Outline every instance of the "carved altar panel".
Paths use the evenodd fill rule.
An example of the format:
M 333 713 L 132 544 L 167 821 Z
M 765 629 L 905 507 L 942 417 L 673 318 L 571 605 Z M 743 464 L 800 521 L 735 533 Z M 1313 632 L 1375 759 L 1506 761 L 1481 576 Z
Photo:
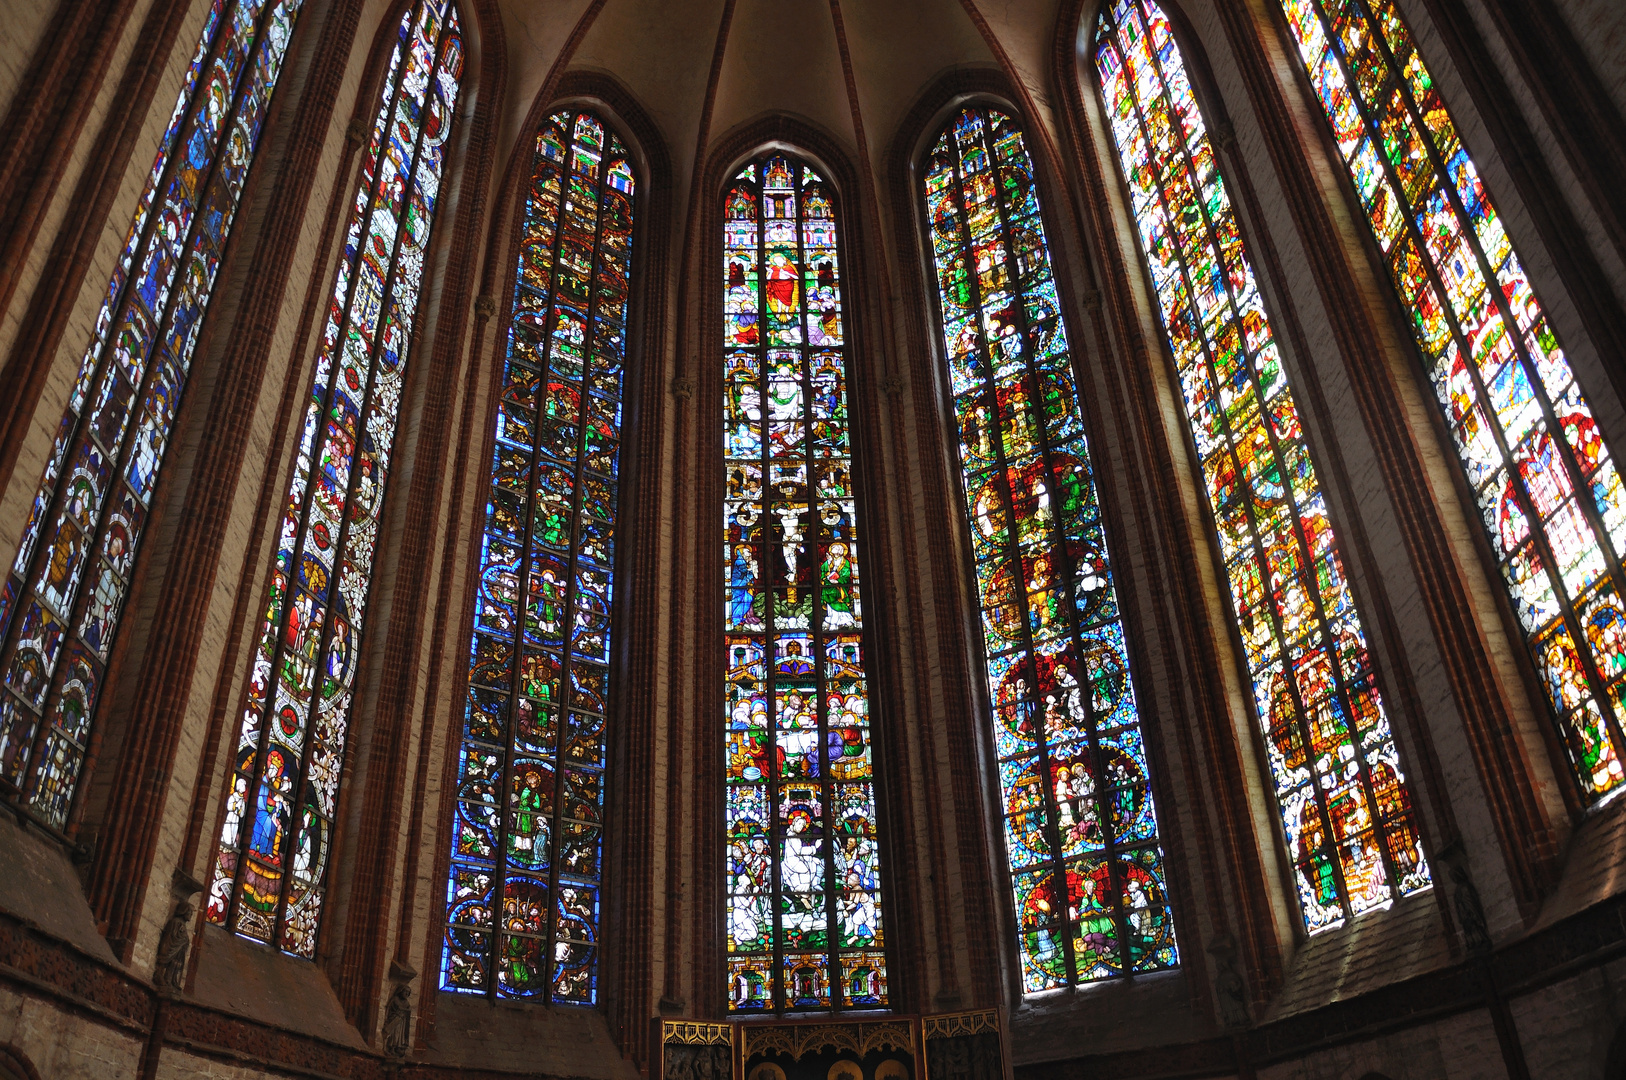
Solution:
M 730 1024 L 689 1020 L 663 1020 L 659 1020 L 658 1075 L 662 1080 L 730 1080 L 734 1074 L 734 1034 Z
M 664 1018 L 656 1021 L 658 1080 L 1011 1080 L 1003 1013 L 990 1009 L 920 1017 L 897 1015 L 865 1019 L 809 1018 L 779 1021 L 758 1020 L 723 1022 Z
M 922 1075 L 918 1062 L 918 1021 L 912 1017 L 890 1017 L 875 1020 L 841 1021 L 831 1020 L 739 1023 L 737 1080 L 918 1080 Z
M 922 1042 L 924 1049 L 924 1080 L 1010 1080 L 1011 1074 L 1005 1048 L 1007 1044 L 1001 1010 L 989 1009 L 928 1016 L 921 1019 Z

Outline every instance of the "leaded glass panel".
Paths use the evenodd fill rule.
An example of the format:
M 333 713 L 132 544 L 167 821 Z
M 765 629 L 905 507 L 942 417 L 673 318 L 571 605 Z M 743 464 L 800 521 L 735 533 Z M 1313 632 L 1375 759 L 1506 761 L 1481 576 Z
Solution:
M 549 118 L 537 135 L 520 251 L 483 534 L 451 852 L 441 984 L 444 989 L 522 997 L 550 994 L 554 1002 L 595 1005 L 614 532 L 635 183 L 625 145 L 590 112 L 564 110 Z
M 448 0 L 417 0 L 403 16 L 363 160 L 285 505 L 260 638 L 248 677 L 247 701 L 234 740 L 234 770 L 205 913 L 210 921 L 307 959 L 315 953 L 354 683 L 383 501 L 429 238 L 459 91 L 464 54 L 456 10 Z
M 933 146 L 925 178 L 925 193 L 974 560 L 1004 808 L 1005 842 L 1015 900 L 1024 989 L 1029 992 L 1172 966 L 1178 958 L 1140 722 L 1065 328 L 1060 312 L 1030 156 L 1017 122 L 997 108 L 975 107 L 961 111 Z
M 1255 699 L 1306 926 L 1312 934 L 1431 886 L 1417 821 L 1347 575 L 1278 346 L 1216 157 L 1169 24 L 1153 0 L 1115 0 L 1103 14 L 1095 50 L 1096 64 L 1135 219 L 1178 373 L 1188 424 L 1196 448 Z
M 848 420 L 848 361 L 834 205 L 828 183 L 809 166 L 777 152 L 750 163 L 733 181 L 725 202 L 724 267 L 725 624 L 728 887 L 727 955 L 730 1008 L 738 1012 L 883 1006 L 887 996 L 855 500 Z

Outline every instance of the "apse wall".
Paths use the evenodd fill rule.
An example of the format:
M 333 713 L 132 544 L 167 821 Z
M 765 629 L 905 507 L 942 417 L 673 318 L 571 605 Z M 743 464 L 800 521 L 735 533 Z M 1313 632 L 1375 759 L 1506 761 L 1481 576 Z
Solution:
M 660 1072 L 659 1020 L 773 1024 L 772 1006 L 748 1016 L 729 965 L 737 921 L 730 753 L 724 504 L 725 359 L 741 344 L 726 267 L 727 194 L 748 163 L 779 153 L 816 171 L 832 206 L 863 609 L 862 638 L 886 1011 L 787 1007 L 791 1020 L 1000 1012 L 1009 1075 L 1282 1078 L 1626 1076 L 1626 810 L 1575 771 L 1428 370 L 1279 1 L 1161 4 L 1272 327 L 1388 721 L 1431 884 L 1309 933 L 1294 824 L 1284 823 L 1262 710 L 1181 368 L 1097 61 L 1101 30 L 1129 1 L 690 2 L 461 0 L 304 0 L 244 172 L 223 242 L 126 576 L 129 586 L 84 733 L 80 779 L 55 818 L 39 794 L 40 731 L 0 744 L 0 1071 L 23 1077 L 493 1076 L 628 1077 Z M 1097 924 L 1126 937 L 1157 904 L 1172 952 L 1152 963 L 1125 945 L 1091 972 L 1078 852 L 1055 856 L 1057 893 L 1015 885 L 1019 815 L 1063 814 L 1056 774 L 1036 770 L 1024 804 L 1001 709 L 971 462 L 940 273 L 934 151 L 970 111 L 1019 133 L 1054 309 L 1021 325 L 1061 327 L 1078 422 L 1122 644 L 1112 701 L 1130 700 L 1161 875 L 1146 908 L 1109 898 Z M 517 657 L 544 603 L 492 568 L 491 523 L 522 390 L 511 373 L 537 280 L 549 117 L 588 114 L 626 158 L 595 199 L 630 186 L 625 325 L 613 346 L 566 342 L 620 356 L 619 408 L 600 430 L 620 443 L 606 607 L 603 779 L 580 815 L 521 803 L 520 757 L 579 778 L 564 718 L 547 753 L 504 735 L 508 764 L 479 772 L 479 643 L 507 610 Z M 188 78 L 196 47 L 242 10 L 262 45 L 275 4 L 246 0 L 36 0 L 13 5 L 0 59 L 0 556 L 17 551 L 54 452 L 93 427 L 69 427 L 82 362 Z M 1626 447 L 1626 223 L 1622 13 L 1584 0 L 1533 10 L 1507 0 L 1355 0 L 1402 19 L 1564 350 L 1605 449 Z M 301 448 L 371 390 L 331 380 L 352 331 L 329 328 L 335 293 L 383 250 L 345 232 L 395 138 L 442 148 L 430 229 L 403 188 L 378 202 L 422 242 L 409 339 L 368 354 L 400 377 L 394 427 L 353 422 L 349 456 Z M 478 823 L 497 850 L 532 835 L 560 862 L 570 836 L 599 835 L 588 990 L 545 987 L 571 938 L 554 909 L 449 916 L 477 892 Z M 263 748 L 244 759 L 244 717 L 287 668 L 334 686 L 343 748 L 331 818 L 314 831 L 297 816 L 317 765 L 301 757 L 298 790 L 256 786 L 273 771 Z M 304 471 L 345 494 L 345 537 L 376 507 L 353 643 L 340 653 L 285 603 L 320 591 L 281 550 L 317 510 L 282 519 Z M 406 100 L 398 43 L 432 21 L 426 56 L 449 42 L 456 11 L 457 99 L 428 137 L 424 111 L 378 123 L 380 102 Z M 278 928 L 304 895 L 282 880 L 325 860 L 315 935 L 273 946 L 232 931 L 252 886 Z M 28 710 L 23 624 L 0 626 L 0 725 Z M 498 942 L 484 984 L 453 984 L 450 951 L 481 932 Z M 966 239 L 978 297 L 998 258 Z M 14 577 L 65 588 L 42 556 Z M 565 681 L 535 700 L 587 713 Z M 589 878 L 541 869 L 551 899 Z M 1110 817 L 1106 781 L 1075 802 Z M 289 816 L 261 836 L 253 824 L 274 803 Z M 40 700 L 71 700 L 65 666 Z M 65 481 L 46 515 L 80 505 Z M 386 251 L 380 281 L 407 274 Z M 126 362 L 113 336 L 101 371 Z

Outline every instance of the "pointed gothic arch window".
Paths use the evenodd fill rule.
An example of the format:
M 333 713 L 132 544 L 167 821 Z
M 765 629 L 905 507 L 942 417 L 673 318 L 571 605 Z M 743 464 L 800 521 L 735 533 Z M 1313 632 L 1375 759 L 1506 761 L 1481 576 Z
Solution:
M 1066 334 L 1053 277 L 1032 164 L 1019 124 L 997 107 L 972 106 L 954 116 L 931 149 L 924 190 L 937 282 L 939 313 L 955 413 L 1004 807 L 1005 837 L 1016 910 L 1025 992 L 1173 966 L 1178 958 L 1140 723 Z
M 1195 443 L 1256 704 L 1306 926 L 1312 934 L 1431 886 L 1416 819 L 1341 555 L 1262 296 L 1181 55 L 1165 16 L 1153 0 L 1113 0 L 1103 13 L 1095 45 L 1096 68 L 1160 312 L 1179 374 L 1189 431 Z
M 214 0 L 107 289 L 66 410 L 62 417 L 14 563 L 0 596 L 0 790 L 58 830 L 67 822 L 135 561 L 205 311 L 303 0 Z
M 599 901 L 612 572 L 635 184 L 626 146 L 592 112 L 568 109 L 552 114 L 537 134 L 520 251 L 482 541 L 451 855 L 441 986 L 451 990 L 596 1005 Z
M 287 496 L 265 612 L 234 752 L 233 777 L 206 910 L 208 920 L 294 955 L 312 957 L 318 934 L 355 674 L 405 370 L 463 65 L 462 41 L 456 8 L 449 0 L 417 0 L 403 15 L 361 168 Z
M 887 997 L 867 684 L 864 661 L 856 508 L 847 409 L 849 364 L 833 198 L 829 183 L 810 166 L 781 151 L 751 161 L 733 180 L 726 196 L 724 230 L 725 623 L 728 888 L 727 961 L 731 1009 L 739 1012 L 884 1006 Z
M 1542 676 L 1577 779 L 1588 801 L 1600 799 L 1626 783 L 1621 757 L 1626 751 L 1626 574 L 1626 491 L 1583 392 L 1514 247 L 1405 24 L 1390 0 L 1282 0 L 1287 22 L 1397 293 L 1406 310 L 1535 664 Z

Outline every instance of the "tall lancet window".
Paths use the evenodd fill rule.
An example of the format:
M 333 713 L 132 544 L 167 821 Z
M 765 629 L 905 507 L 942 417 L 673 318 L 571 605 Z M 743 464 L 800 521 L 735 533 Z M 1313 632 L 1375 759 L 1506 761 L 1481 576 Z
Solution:
M 887 1002 L 868 701 L 864 662 L 858 544 L 847 404 L 848 364 L 833 197 L 827 181 L 807 165 L 777 152 L 751 163 L 736 177 L 725 199 L 724 250 L 726 693 L 729 991 L 732 1010 L 749 1011 L 875 1007 Z
M 0 596 L 0 792 L 56 829 L 66 824 L 140 541 L 203 319 L 302 0 L 214 0 L 119 256 L 44 471 L 16 557 Z
M 1590 407 L 1408 29 L 1389 0 L 1282 0 L 1287 20 L 1411 325 L 1537 667 L 1541 672 L 1578 780 L 1588 800 L 1600 798 L 1622 786 L 1626 712 L 1626 575 L 1626 493 Z
M 441 986 L 447 990 L 516 996 L 551 995 L 556 1002 L 595 1005 L 613 542 L 635 184 L 625 145 L 591 113 L 567 110 L 550 117 L 536 138 L 496 429 L 471 646 L 470 674 L 453 831 Z
M 1307 928 L 1313 934 L 1430 886 L 1430 876 L 1390 726 L 1377 686 L 1365 636 L 1273 332 L 1197 103 L 1168 23 L 1152 0 L 1115 0 L 1103 15 L 1096 45 L 1097 70 L 1174 361 L 1218 537 Z
M 944 343 L 955 412 L 982 624 L 1025 990 L 1034 991 L 1171 966 L 1177 957 L 1145 753 L 1079 403 L 1029 156 L 1020 126 L 997 108 L 973 107 L 958 113 L 933 146 L 925 183 Z
M 355 675 L 387 475 L 429 239 L 458 95 L 463 54 L 456 10 L 449 2 L 418 0 L 403 16 L 363 161 L 284 512 L 267 605 L 236 742 L 234 773 L 206 916 L 239 934 L 305 957 L 314 955 Z

